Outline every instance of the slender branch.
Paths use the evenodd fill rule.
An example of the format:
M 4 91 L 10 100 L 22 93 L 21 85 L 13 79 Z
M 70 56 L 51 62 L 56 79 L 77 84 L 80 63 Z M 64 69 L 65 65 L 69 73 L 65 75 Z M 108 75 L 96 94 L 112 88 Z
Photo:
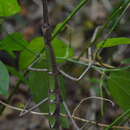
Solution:
M 72 116 L 73 116 L 77 113 L 76 112 L 80 106 L 83 102 L 91 99 L 97 99 L 106 101 L 111 103 L 113 107 L 115 105 L 114 102 L 113 102 L 110 100 L 106 98 L 99 97 L 91 96 L 93 97 L 88 97 L 81 100 L 80 102 L 76 107 L 73 112 Z
M 24 81 L 21 79 L 19 79 L 13 89 L 10 94 L 6 100 L 6 103 L 10 103 L 11 100 L 14 95 L 15 94 L 16 94 L 20 86 L 20 84 Z M 5 109 L 5 106 L 0 106 L 0 116 L 2 114 Z M 28 71 L 25 71 L 23 75 L 26 76 L 28 73 Z
M 81 60 L 79 59 L 85 54 L 83 53 L 87 53 L 86 52 L 91 45 L 96 44 L 94 43 L 99 31 L 100 31 L 100 30 L 102 26 L 97 26 L 96 29 L 95 29 L 90 42 L 87 44 L 83 50 L 83 52 L 82 50 L 80 54 L 77 58 L 77 60 Z
M 104 98 L 103 95 L 103 86 L 105 75 L 105 74 L 102 70 L 102 72 L 99 85 L 100 92 L 100 96 L 103 98 Z M 101 100 L 101 114 L 103 117 L 103 110 L 104 104 L 104 100 Z
M 70 119 L 72 123 L 75 128 L 75 130 L 80 130 L 76 123 L 73 119 L 68 107 L 66 103 L 63 101 L 63 104 Z
M 51 34 L 51 32 L 52 34 L 50 25 L 49 20 L 48 9 L 47 0 L 42 0 L 43 8 L 43 29 L 42 27 L 43 32 L 44 40 L 45 38 L 46 52 L 47 58 L 49 58 L 48 61 L 48 67 L 49 71 L 52 71 L 52 75 L 53 73 L 52 77 L 55 83 L 55 90 L 53 90 L 53 93 L 50 88 L 49 94 L 54 93 L 55 93 L 56 98 L 55 105 L 56 103 L 56 108 L 55 112 L 53 116 L 55 116 L 56 122 L 54 127 L 55 129 L 59 129 L 59 130 L 61 129 L 60 122 L 60 113 L 61 103 L 62 101 L 60 88 L 59 77 L 59 72 L 57 67 L 56 58 L 53 47 L 52 48 L 51 41 L 52 37 Z M 50 85 L 49 87 L 51 87 Z
M 26 115 L 37 108 L 42 104 L 48 100 L 48 98 L 46 98 L 44 99 L 34 106 L 29 109 L 27 110 L 29 111 L 25 111 L 26 107 L 24 109 L 20 114 L 20 116 L 22 116 Z
M 110 129 L 123 118 L 128 115 L 129 115 L 130 111 L 130 109 L 128 109 L 128 110 L 115 119 L 109 126 L 105 128 L 105 130 L 109 130 Z
M 78 81 L 82 79 L 87 72 L 88 72 L 92 65 L 93 64 L 89 63 L 88 66 L 81 75 L 77 78 L 71 76 L 63 71 L 64 70 L 59 69 L 59 72 L 64 76 L 71 80 L 76 81 Z
M 61 74 L 66 77 L 72 80 L 77 81 L 81 80 L 89 70 L 92 66 L 93 62 L 90 61 L 92 61 L 91 52 L 91 48 L 88 48 L 88 55 L 89 61 L 88 65 L 81 75 L 77 78 L 73 77 L 66 73 L 62 70 L 59 68 L 58 69 Z
M 44 71 L 42 72 L 48 72 L 48 69 L 46 68 L 41 68 L 43 69 L 39 68 L 33 68 L 33 64 L 34 65 L 41 59 L 43 55 L 41 54 L 40 56 L 35 59 L 31 65 L 29 65 L 28 70 L 40 72 Z
M 78 11 L 88 2 L 90 1 L 88 0 L 81 0 L 79 4 L 75 7 L 68 17 L 64 20 L 59 29 L 52 35 L 52 39 L 54 39 L 62 30 L 65 26 L 73 17 L 74 16 L 75 16 Z
M 105 124 L 99 123 L 98 122 L 89 120 L 75 116 L 73 114 L 72 118 L 78 121 L 84 122 L 85 123 L 89 123 L 93 125 L 96 125 L 100 127 L 106 128 L 107 126 L 107 129 L 110 125 L 109 124 Z M 23 109 L 9 105 L 10 104 L 7 104 L 4 102 L 0 100 L 0 104 L 1 104 L 6 107 L 14 110 L 21 111 L 22 113 Z M 124 126 L 120 126 L 112 125 L 111 128 L 113 128 L 125 130 L 130 130 L 130 127 Z M 42 116 L 49 116 L 49 113 L 42 113 L 38 112 L 30 111 L 30 113 L 35 115 Z M 68 115 L 61 113 L 59 114 L 63 117 L 68 117 Z M 24 111 L 29 111 L 25 109 Z
M 19 80 L 16 85 L 15 87 L 9 96 L 6 101 L 6 103 L 9 103 L 12 97 L 17 91 L 21 83 L 21 80 Z M 2 114 L 5 109 L 5 106 L 1 106 L 0 104 L 0 116 Z

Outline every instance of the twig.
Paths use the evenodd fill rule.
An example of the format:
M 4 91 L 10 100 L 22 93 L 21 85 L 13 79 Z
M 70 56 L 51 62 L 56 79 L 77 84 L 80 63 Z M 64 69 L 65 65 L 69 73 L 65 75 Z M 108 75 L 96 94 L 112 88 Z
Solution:
M 84 54 L 84 52 L 85 54 L 90 46 L 91 48 L 91 45 L 95 44 L 95 40 L 97 37 L 98 33 L 100 30 L 102 26 L 100 25 L 101 26 L 97 26 L 96 29 L 95 29 L 90 42 L 88 43 L 80 54 L 77 58 L 77 60 L 81 60 L 80 59 Z
M 80 122 L 90 123 L 94 125 L 98 125 L 97 126 L 105 128 L 109 126 L 108 124 L 97 123 L 97 122 L 84 119 L 76 116 L 72 116 L 75 120 L 82 121 Z M 111 128 L 121 129 L 126 130 L 130 130 L 130 127 L 120 126 L 112 126 Z M 63 116 L 65 116 L 64 114 Z
M 97 26 L 94 32 L 90 42 L 91 42 L 91 44 L 94 42 L 99 31 L 102 27 L 100 24 L 99 26 Z
M 77 59 L 78 61 L 80 59 L 84 52 L 86 52 L 86 49 L 88 49 L 88 63 L 89 61 L 88 66 L 81 75 L 77 78 L 73 77 L 66 73 L 62 70 L 59 68 L 58 68 L 60 73 L 64 76 L 72 80 L 77 81 L 81 80 L 88 71 L 92 66 L 94 61 L 92 59 L 92 52 L 90 46 L 89 48 L 89 44 L 85 49 L 79 56 Z M 93 44 L 97 36 L 97 34 L 99 30 L 101 27 L 102 26 L 98 26 L 95 30 L 92 37 L 90 44 Z
M 89 62 L 88 66 L 81 75 L 77 78 L 71 76 L 63 71 L 64 70 L 59 69 L 59 72 L 64 76 L 74 81 L 78 81 L 81 80 L 91 67 L 93 65 L 90 63 Z
M 114 102 L 113 102 L 110 100 L 106 98 L 98 97 L 92 96 L 94 97 L 89 97 L 82 99 L 78 105 L 76 107 L 73 112 L 72 116 L 74 116 L 77 110 L 83 102 L 91 99 L 95 99 L 107 101 L 111 103 L 112 105 L 113 106 L 114 106 Z
M 89 123 L 86 123 L 79 129 L 82 130 L 85 128 L 87 129 L 93 125 Z
M 7 99 L 6 102 L 9 103 L 12 97 L 17 91 L 22 81 L 21 80 L 17 80 L 19 81 L 17 82 L 15 87 Z M 0 115 L 1 115 L 5 108 L 5 106 L 0 106 Z
M 117 67 L 117 68 L 114 66 L 108 65 L 110 64 L 102 63 L 102 66 L 100 63 L 93 60 L 91 61 L 89 61 L 89 59 L 82 57 L 81 56 L 80 61 L 76 61 L 75 59 L 65 59 L 68 61 L 79 64 L 86 66 L 88 66 L 88 64 L 84 62 L 93 62 L 92 68 L 97 69 L 95 70 L 100 70 L 106 72 L 117 71 L 126 70 L 130 68 L 130 64 L 129 66 L 121 67 Z M 76 58 L 78 57 L 73 57 Z
M 128 115 L 129 115 L 130 111 L 130 109 L 128 109 L 128 110 L 115 119 L 106 129 L 105 127 L 105 130 L 109 130 L 110 129 L 123 118 Z
M 64 100 L 63 103 L 63 104 L 67 113 L 69 117 L 72 122 L 72 123 L 75 128 L 75 130 L 80 130 L 76 123 L 73 119 L 71 114 L 66 103 L 65 102 Z
M 106 124 L 98 123 L 95 121 L 87 120 L 73 115 L 72 118 L 79 121 L 86 123 L 91 123 L 93 125 L 97 125 L 97 126 L 105 128 L 109 126 L 109 124 Z M 8 108 L 19 111 L 23 111 L 23 109 L 9 105 L 10 104 L 7 104 L 0 100 L 0 104 L 1 104 Z M 49 113 L 42 113 L 38 112 L 30 111 L 30 113 L 35 115 L 42 116 L 49 116 Z M 120 129 L 127 130 L 125 129 L 130 130 L 130 127 L 122 126 L 114 126 L 116 125 L 112 126 L 112 128 Z M 59 114 L 63 117 L 68 117 L 66 114 L 61 113 Z M 25 111 L 29 111 L 27 110 L 25 109 Z
M 88 56 L 89 60 L 87 61 L 89 61 L 88 65 L 81 75 L 77 78 L 75 77 L 73 77 L 66 73 L 62 70 L 59 68 L 58 69 L 61 74 L 66 77 L 74 81 L 78 81 L 82 79 L 92 66 L 93 62 L 90 61 L 92 61 L 91 48 L 88 48 Z
M 88 0 L 81 0 L 79 4 L 75 7 L 68 17 L 64 20 L 62 26 L 61 24 L 60 28 L 58 28 L 56 32 L 52 35 L 52 39 L 54 39 L 62 30 L 65 26 L 67 23 L 68 25 L 68 23 L 73 17 L 74 16 L 75 16 L 78 11 L 88 2 L 90 1 Z
M 103 83 L 105 75 L 105 74 L 102 70 L 102 72 L 99 85 L 100 93 L 100 97 L 104 98 L 103 95 Z M 102 99 L 101 101 L 101 114 L 103 117 L 103 108 L 104 104 L 102 103 L 104 103 Z
M 6 107 L 11 109 L 16 110 L 21 112 L 26 111 L 24 112 L 28 112 L 28 110 L 16 107 L 10 105 L 0 100 L 0 104 L 1 104 Z M 50 114 L 46 113 L 42 113 L 31 111 L 30 112 L 31 114 L 43 116 L 48 116 Z
M 34 110 L 40 106 L 42 104 L 48 100 L 48 98 L 46 98 L 44 99 L 34 106 L 29 109 L 27 110 L 29 111 L 25 111 L 26 108 L 21 112 L 19 116 L 23 116 Z
M 60 74 L 59 76 L 60 73 L 59 73 L 56 61 L 56 57 L 54 51 L 54 50 L 51 43 L 52 38 L 51 34 L 52 34 L 50 25 L 49 21 L 49 17 L 48 10 L 47 0 L 42 0 L 43 8 L 43 25 L 42 29 L 43 33 L 43 36 L 45 40 L 45 43 L 46 55 L 48 59 L 47 60 L 48 66 L 48 70 L 51 71 L 52 71 L 52 76 L 48 78 L 50 79 L 51 77 L 51 81 L 49 79 L 49 82 L 54 82 L 53 83 L 54 86 L 53 91 L 51 86 L 49 86 L 49 100 L 51 96 L 51 93 L 55 94 L 56 100 L 52 101 L 56 104 L 56 109 L 54 113 L 53 112 L 53 116 L 54 116 L 56 121 L 54 127 L 55 129 L 59 129 L 59 130 L 61 129 L 60 118 L 60 112 L 62 99 L 61 95 L 60 84 L 59 78 Z M 52 102 L 50 101 L 49 101 L 51 105 Z M 51 116 L 51 111 L 50 114 Z
M 33 64 L 34 65 L 41 59 L 43 55 L 41 53 L 40 56 L 34 60 L 32 64 L 30 66 L 29 64 L 28 70 L 42 72 L 48 72 L 48 69 L 46 68 L 33 68 Z

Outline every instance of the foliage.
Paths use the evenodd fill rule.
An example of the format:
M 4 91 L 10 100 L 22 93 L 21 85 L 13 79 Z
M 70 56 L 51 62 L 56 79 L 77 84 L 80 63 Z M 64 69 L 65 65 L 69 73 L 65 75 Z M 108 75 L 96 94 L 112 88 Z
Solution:
M 29 43 L 25 40 L 24 41 L 24 36 L 20 33 L 16 32 L 12 34 L 10 34 L 4 38 L 4 39 L 0 41 L 0 50 L 4 50 L 8 52 L 16 51 L 20 51 L 26 48 L 26 47 Z
M 127 71 L 123 71 L 111 72 L 110 75 L 108 82 L 109 86 L 109 89 L 112 96 L 116 101 L 124 110 L 128 110 L 130 107 L 130 103 L 126 101 L 129 101 L 130 95 L 130 74 L 129 70 Z
M 25 49 L 21 52 L 20 57 L 20 59 L 19 64 L 21 69 L 26 69 L 35 59 L 39 53 L 40 53 L 44 46 L 43 42 L 43 38 L 42 37 L 38 37 L 34 39 L 29 43 L 31 44 L 28 44 L 27 49 Z M 29 50 L 31 51 L 28 51 Z
M 0 94 L 5 95 L 3 96 L 8 96 L 9 94 L 8 90 L 9 86 L 9 75 L 6 67 L 0 60 Z
M 0 0 L 0 17 L 5 17 L 13 15 L 15 15 L 15 14 L 20 12 L 21 10 L 21 8 L 18 3 L 17 0 L 9 0 L 11 1 L 4 0 Z
M 130 39 L 128 38 L 108 38 L 107 40 L 103 41 L 98 44 L 97 45 L 98 48 L 104 48 L 111 47 L 119 45 L 128 44 L 130 44 Z
M 35 102 L 38 103 L 45 98 L 49 98 L 49 103 L 47 102 L 39 106 L 41 111 L 54 114 L 56 110 L 56 104 L 54 104 L 57 95 L 54 93 L 51 94 L 51 92 L 55 92 L 56 82 L 58 80 L 61 87 L 63 100 L 66 101 L 67 99 L 67 95 L 66 78 L 64 77 L 70 78 L 64 74 L 59 72 L 58 79 L 56 79 L 54 75 L 51 75 L 53 69 L 52 58 L 50 52 L 49 53 L 50 48 L 46 45 L 45 40 L 46 37 L 41 37 L 41 36 L 33 38 L 30 42 L 24 39 L 24 35 L 18 32 L 10 34 L 0 40 L 0 50 L 5 51 L 10 54 L 15 55 L 15 52 L 18 52 L 20 56 L 19 59 L 19 70 L 5 64 L 0 61 L 0 94 L 7 97 L 9 96 L 9 72 L 19 78 L 19 80 L 27 84 L 31 90 Z M 126 112 L 116 120 L 106 129 L 110 129 L 114 125 L 119 123 L 118 121 L 120 120 L 129 113 L 130 105 L 129 101 L 130 95 L 130 73 L 129 66 L 119 68 L 104 64 L 101 60 L 97 64 L 93 64 L 89 67 L 99 72 L 104 73 L 104 77 L 99 82 L 95 82 L 101 87 L 100 85 L 105 85 L 103 83 L 106 75 L 107 84 L 110 94 L 118 105 Z M 114 9 L 107 21 L 95 36 L 95 39 L 88 45 L 84 48 L 90 48 L 96 45 L 95 50 L 96 54 L 94 56 L 100 55 L 100 50 L 110 47 L 114 47 L 114 46 L 130 44 L 130 38 L 124 37 L 119 37 L 109 38 L 110 34 L 114 31 L 120 22 L 121 19 L 124 15 L 129 6 L 130 0 L 122 0 L 116 9 Z M 69 60 L 74 64 L 78 63 L 76 64 L 89 65 L 84 62 L 80 62 L 80 56 L 76 59 L 72 58 L 76 55 L 74 49 L 59 36 L 58 36 L 65 28 L 65 27 L 69 22 L 89 0 L 81 0 L 80 2 L 69 15 L 65 20 L 56 26 L 52 34 L 52 47 L 54 50 L 54 56 L 57 65 L 67 65 Z M 18 0 L 12 0 L 8 1 L 4 0 L 0 0 L 0 17 L 3 18 L 9 17 L 16 14 L 20 12 L 21 8 L 17 1 Z M 69 122 L 68 118 L 62 117 L 62 126 L 69 129 Z M 52 116 L 48 117 L 48 118 L 52 127 L 55 125 L 56 119 Z M 61 104 L 61 110 L 63 114 L 67 114 L 65 107 Z M 100 40 L 106 30 L 108 31 L 107 36 L 102 41 Z M 99 95 L 103 96 L 102 87 Z M 128 58 L 127 61 L 122 62 L 124 63 L 130 63 Z M 34 71 L 29 71 L 30 65 Z M 86 51 L 83 50 L 81 53 L 86 54 Z M 92 59 L 94 63 L 96 59 Z M 42 71 L 44 69 L 47 69 L 47 71 Z M 71 69 L 69 65 L 67 66 Z M 86 62 L 90 62 L 89 60 Z M 40 71 L 36 71 L 40 69 Z M 92 81 L 92 77 L 90 80 Z M 53 101 L 53 103 L 50 102 Z

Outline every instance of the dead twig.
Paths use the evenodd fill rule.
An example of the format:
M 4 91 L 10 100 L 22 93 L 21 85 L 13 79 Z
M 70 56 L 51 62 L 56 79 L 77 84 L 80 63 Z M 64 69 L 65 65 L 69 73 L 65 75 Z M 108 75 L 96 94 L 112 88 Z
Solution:
M 92 99 L 95 99 L 107 101 L 111 103 L 112 105 L 113 106 L 114 106 L 114 102 L 113 102 L 110 100 L 106 98 L 98 97 L 92 96 L 94 97 L 89 97 L 82 99 L 78 105 L 76 107 L 73 112 L 72 116 L 74 116 L 76 112 L 79 108 L 81 104 L 85 101 Z
M 87 120 L 76 116 L 72 115 L 72 118 L 79 121 L 86 123 L 89 123 L 93 125 L 97 125 L 97 126 L 105 128 L 109 126 L 109 124 L 106 124 L 98 123 L 95 121 Z M 22 113 L 23 109 L 9 105 L 10 104 L 7 104 L 4 102 L 0 100 L 0 104 L 4 105 L 6 107 L 14 110 L 21 111 Z M 49 116 L 49 113 L 42 113 L 38 112 L 30 111 L 30 113 L 35 115 L 42 116 Z M 130 127 L 124 126 L 113 126 L 112 128 L 120 129 L 125 130 L 130 130 Z M 63 117 L 68 117 L 68 115 L 61 113 L 59 114 Z M 29 111 L 25 109 L 24 111 Z

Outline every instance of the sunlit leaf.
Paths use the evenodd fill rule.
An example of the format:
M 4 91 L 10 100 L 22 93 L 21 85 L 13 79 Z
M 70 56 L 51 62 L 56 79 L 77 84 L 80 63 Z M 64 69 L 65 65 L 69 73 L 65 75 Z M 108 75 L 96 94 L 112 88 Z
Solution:
M 44 49 L 45 44 L 43 38 L 44 37 L 38 37 L 34 39 L 33 38 L 32 42 L 26 47 L 30 50 L 24 49 L 25 50 L 21 53 L 20 58 L 20 62 L 19 64 L 21 69 L 25 69 L 33 62 L 36 57 L 36 55 L 38 55 L 41 51 L 42 50 Z M 65 60 L 66 59 L 72 56 L 74 56 L 74 50 L 73 48 L 69 48 L 67 44 L 62 40 L 58 38 L 56 38 L 52 41 L 52 45 L 54 49 L 55 54 L 57 58 L 57 62 L 60 63 L 64 62 Z
M 36 55 L 38 55 L 40 53 L 44 46 L 44 42 L 42 37 L 38 37 L 34 39 L 33 39 L 29 45 L 28 44 L 27 49 L 23 49 L 25 50 L 21 52 L 19 64 L 21 69 L 25 69 L 33 62 L 36 57 Z
M 15 14 L 20 12 L 21 10 L 21 9 L 20 5 L 19 5 L 17 0 L 0 0 L 0 17 L 5 17 L 13 15 L 15 15 Z
M 7 36 L 2 40 L 0 40 L 0 50 L 4 50 L 9 52 L 14 51 L 20 51 L 26 48 L 26 47 L 29 43 L 25 40 L 23 35 L 20 33 L 16 32 L 12 34 L 10 34 Z
M 57 62 L 61 63 L 60 62 L 62 63 L 63 62 L 66 60 L 62 59 L 64 57 L 66 59 L 70 57 L 74 56 L 74 49 L 69 47 L 69 45 L 68 45 L 62 40 L 58 38 L 56 38 L 51 42 L 53 43 L 53 47 L 57 58 Z
M 123 38 L 110 38 L 97 44 L 97 47 L 100 48 L 104 48 L 116 46 L 121 45 L 130 44 L 130 38 L 125 38 L 121 37 Z

